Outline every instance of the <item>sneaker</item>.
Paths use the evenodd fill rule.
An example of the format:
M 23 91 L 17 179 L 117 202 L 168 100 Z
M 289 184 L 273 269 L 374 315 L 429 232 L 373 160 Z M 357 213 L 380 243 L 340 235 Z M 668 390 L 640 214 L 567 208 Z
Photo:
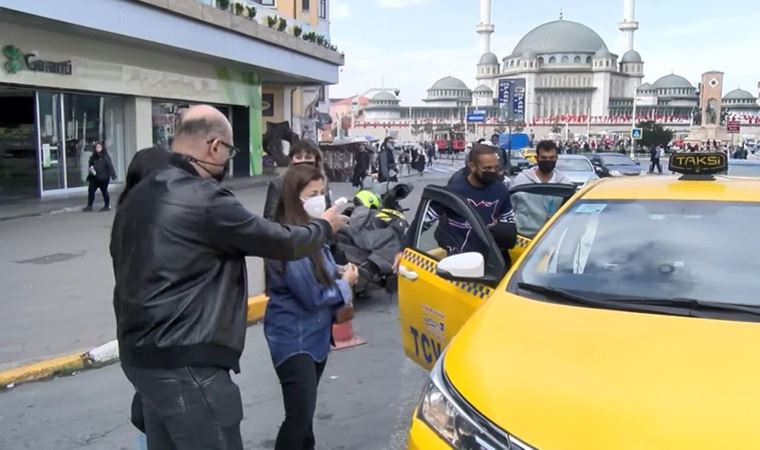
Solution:
M 89 212 L 93 210 L 92 206 L 86 206 L 86 207 L 82 209 L 82 211 L 87 212 Z
M 110 206 L 105 206 L 100 209 L 101 212 L 105 211 L 109 211 L 111 209 Z

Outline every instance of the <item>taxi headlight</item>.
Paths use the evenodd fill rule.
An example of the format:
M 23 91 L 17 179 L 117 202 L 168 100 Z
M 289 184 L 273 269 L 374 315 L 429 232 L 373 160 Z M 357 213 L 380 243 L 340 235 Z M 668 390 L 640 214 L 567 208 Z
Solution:
M 458 398 L 458 394 L 448 387 L 448 383 L 445 379 L 442 367 L 443 356 L 442 355 L 431 373 L 431 379 L 424 391 L 418 409 L 418 418 L 424 422 L 453 448 L 467 450 L 536 450 L 497 428 Z

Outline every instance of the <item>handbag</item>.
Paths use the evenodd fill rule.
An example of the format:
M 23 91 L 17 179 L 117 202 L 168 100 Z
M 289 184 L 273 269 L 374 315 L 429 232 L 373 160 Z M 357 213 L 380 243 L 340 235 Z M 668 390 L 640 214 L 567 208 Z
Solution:
M 342 324 L 346 323 L 350 321 L 354 318 L 354 309 L 353 304 L 349 304 L 339 308 L 334 315 L 334 324 Z

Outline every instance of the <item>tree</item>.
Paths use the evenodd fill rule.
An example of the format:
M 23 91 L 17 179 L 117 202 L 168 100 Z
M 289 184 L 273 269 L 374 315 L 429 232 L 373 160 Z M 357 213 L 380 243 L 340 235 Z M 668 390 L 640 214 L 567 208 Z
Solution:
M 666 129 L 660 124 L 653 121 L 646 121 L 638 124 L 637 127 L 642 129 L 642 139 L 639 140 L 639 144 L 649 148 L 661 145 L 665 146 L 671 142 L 673 138 L 673 134 L 672 130 Z

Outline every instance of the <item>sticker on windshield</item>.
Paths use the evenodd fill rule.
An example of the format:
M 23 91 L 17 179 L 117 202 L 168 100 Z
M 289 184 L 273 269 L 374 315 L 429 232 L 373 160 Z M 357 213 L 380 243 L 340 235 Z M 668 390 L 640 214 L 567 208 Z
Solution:
M 586 214 L 597 215 L 601 213 L 605 209 L 607 205 L 605 204 L 589 203 L 585 203 L 577 206 L 572 212 L 576 214 Z

